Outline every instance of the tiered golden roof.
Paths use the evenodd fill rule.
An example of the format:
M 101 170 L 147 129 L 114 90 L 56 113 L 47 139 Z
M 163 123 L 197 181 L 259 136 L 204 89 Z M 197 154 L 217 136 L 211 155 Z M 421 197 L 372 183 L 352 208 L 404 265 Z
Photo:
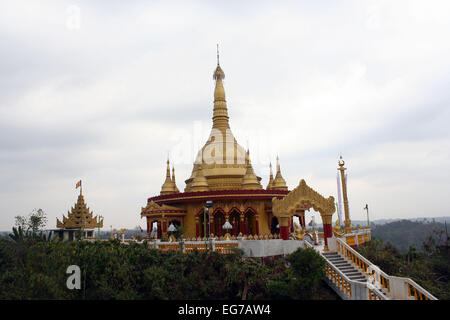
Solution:
M 62 223 L 58 218 L 57 221 L 57 228 L 69 229 L 90 228 L 94 228 L 103 227 L 103 219 L 101 219 L 99 224 L 98 221 L 97 216 L 93 217 L 93 212 L 89 210 L 84 201 L 84 196 L 80 192 L 80 194 L 74 208 L 73 206 L 69 212 L 68 210 L 68 219 L 63 214 L 63 219 Z

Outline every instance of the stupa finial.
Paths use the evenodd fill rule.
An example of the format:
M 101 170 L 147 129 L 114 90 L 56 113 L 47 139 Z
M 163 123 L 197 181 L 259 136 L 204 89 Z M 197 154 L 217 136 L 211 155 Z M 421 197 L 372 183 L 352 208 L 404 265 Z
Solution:
M 219 44 L 217 44 L 217 66 L 221 65 L 219 63 Z

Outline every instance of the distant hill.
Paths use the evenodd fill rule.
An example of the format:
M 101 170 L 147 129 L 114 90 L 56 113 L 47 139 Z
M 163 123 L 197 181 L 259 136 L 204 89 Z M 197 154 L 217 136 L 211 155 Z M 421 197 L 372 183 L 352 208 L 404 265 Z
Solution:
M 427 218 L 421 217 L 417 218 L 399 219 L 401 218 L 393 219 L 381 219 L 371 220 L 370 222 L 371 226 L 376 225 L 381 225 L 398 221 L 406 220 L 418 222 L 436 222 L 443 223 L 447 222 L 448 225 L 450 222 L 450 216 L 446 216 L 448 217 L 435 217 Z M 364 226 L 367 225 L 367 220 L 351 220 L 352 224 L 355 225 L 360 225 Z
M 433 231 L 438 230 L 446 230 L 446 224 L 427 219 L 426 221 L 419 221 L 403 220 L 377 225 L 378 224 L 372 225 L 372 238 L 382 239 L 384 243 L 388 241 L 397 248 L 400 252 L 404 253 L 408 252 L 409 246 L 414 246 L 418 250 L 422 251 L 423 249 L 422 243 L 426 241 L 429 236 L 433 235 Z

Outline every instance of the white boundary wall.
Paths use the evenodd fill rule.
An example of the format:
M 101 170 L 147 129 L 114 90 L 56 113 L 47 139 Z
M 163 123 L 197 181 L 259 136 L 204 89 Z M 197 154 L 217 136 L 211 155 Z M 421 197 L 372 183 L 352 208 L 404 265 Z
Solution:
M 299 248 L 305 248 L 304 242 L 299 240 L 292 240 L 273 239 L 269 240 L 238 240 L 239 249 L 243 250 L 245 257 L 264 257 L 290 254 Z

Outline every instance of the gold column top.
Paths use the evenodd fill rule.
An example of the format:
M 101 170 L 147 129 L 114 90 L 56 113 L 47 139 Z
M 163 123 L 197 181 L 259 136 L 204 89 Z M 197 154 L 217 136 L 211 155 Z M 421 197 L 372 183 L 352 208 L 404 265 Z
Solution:
M 340 168 L 337 169 L 341 170 L 346 170 L 346 168 L 344 168 L 345 162 L 342 158 L 342 157 L 341 155 L 339 161 L 338 159 L 338 164 Z

